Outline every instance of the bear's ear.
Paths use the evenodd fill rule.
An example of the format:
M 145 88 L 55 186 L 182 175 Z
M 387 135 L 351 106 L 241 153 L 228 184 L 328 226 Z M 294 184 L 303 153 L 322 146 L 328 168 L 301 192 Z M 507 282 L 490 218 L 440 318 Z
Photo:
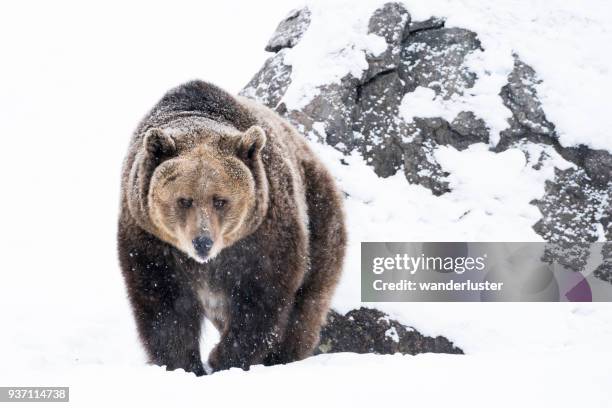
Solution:
M 160 129 L 154 128 L 147 131 L 143 140 L 143 146 L 148 157 L 157 163 L 161 163 L 164 160 L 174 155 L 176 150 L 176 146 L 174 140 Z
M 238 144 L 237 153 L 240 158 L 246 161 L 251 161 L 257 157 L 265 145 L 267 137 L 264 130 L 258 126 L 251 126 L 240 138 Z

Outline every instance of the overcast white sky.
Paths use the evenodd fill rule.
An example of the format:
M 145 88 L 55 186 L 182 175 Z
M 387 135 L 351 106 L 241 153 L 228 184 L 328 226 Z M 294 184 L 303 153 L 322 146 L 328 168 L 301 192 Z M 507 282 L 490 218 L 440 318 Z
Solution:
M 90 98 L 109 102 L 106 114 L 134 119 L 167 89 L 189 79 L 200 78 L 212 81 L 231 91 L 238 91 L 261 66 L 266 57 L 264 46 L 277 23 L 298 1 L 293 0 L 256 2 L 244 0 L 234 0 L 230 2 L 195 1 L 149 2 L 144 1 L 66 2 L 4 2 L 0 7 L 0 60 L 0 115 L 5 116 L 1 123 L 33 114 L 46 114 L 33 106 L 31 98 L 37 98 L 39 104 L 57 99 L 57 93 L 70 97 L 77 104 L 89 103 Z M 120 98 L 121 103 L 110 104 L 116 98 Z M 57 105 L 53 107 L 62 110 L 69 107 Z

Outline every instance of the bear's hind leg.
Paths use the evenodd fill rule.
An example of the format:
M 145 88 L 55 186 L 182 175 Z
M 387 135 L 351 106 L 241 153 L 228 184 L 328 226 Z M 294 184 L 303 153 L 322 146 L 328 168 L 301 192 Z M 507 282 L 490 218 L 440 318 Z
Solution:
M 319 341 L 320 330 L 326 318 L 331 297 L 333 290 L 317 285 L 309 285 L 302 288 L 298 291 L 294 308 L 290 316 L 285 334 L 284 339 L 278 350 L 267 357 L 265 365 L 283 364 L 304 359 L 310 356 L 313 352 Z
M 309 225 L 309 242 L 310 264 L 309 270 L 302 285 L 298 291 L 283 342 L 278 352 L 268 358 L 266 364 L 286 363 L 303 359 L 311 355 L 319 341 L 320 330 L 326 319 L 333 293 L 340 277 L 346 243 L 346 234 L 342 209 L 342 199 L 336 191 L 333 180 L 327 171 L 315 162 L 304 163 Z

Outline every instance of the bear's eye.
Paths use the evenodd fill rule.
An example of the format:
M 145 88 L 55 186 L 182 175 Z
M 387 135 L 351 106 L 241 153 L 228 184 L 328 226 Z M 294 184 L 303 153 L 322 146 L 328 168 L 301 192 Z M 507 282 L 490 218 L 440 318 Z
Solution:
M 179 206 L 180 207 L 184 209 L 188 209 L 192 207 L 193 205 L 193 199 L 189 198 L 182 198 L 182 197 L 178 199 L 177 202 Z
M 227 202 L 227 200 L 218 197 L 214 197 L 216 198 L 213 198 L 213 207 L 218 210 L 223 209 Z

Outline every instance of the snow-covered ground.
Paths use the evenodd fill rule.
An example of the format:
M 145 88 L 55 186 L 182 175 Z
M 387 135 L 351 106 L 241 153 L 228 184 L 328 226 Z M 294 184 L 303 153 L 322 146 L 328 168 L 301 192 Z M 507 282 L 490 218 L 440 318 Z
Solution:
M 236 93 L 265 61 L 264 45 L 279 20 L 299 1 L 254 2 L 233 0 L 214 5 L 203 2 L 142 3 L 24 2 L 0 5 L 0 119 L 2 194 L 0 204 L 0 276 L 0 385 L 69 385 L 74 406 L 106 406 L 117 401 L 192 406 L 223 402 L 284 407 L 283 397 L 291 398 L 291 405 L 336 404 L 366 406 L 385 404 L 496 406 L 609 406 L 612 329 L 612 304 L 489 304 L 395 303 L 375 305 L 429 335 L 445 335 L 466 351 L 466 356 L 430 355 L 415 356 L 325 355 L 281 367 L 255 367 L 249 372 L 232 370 L 203 378 L 144 365 L 116 259 L 115 239 L 120 167 L 130 134 L 140 117 L 168 88 L 191 78 L 204 78 Z M 519 149 L 495 154 L 478 144 L 459 154 L 451 148 L 439 150 L 437 160 L 453 172 L 453 192 L 438 198 L 420 186 L 408 185 L 402 175 L 380 180 L 358 156 L 348 156 L 349 167 L 338 164 L 338 153 L 329 147 L 314 145 L 349 196 L 346 203 L 351 241 L 344 276 L 333 304 L 342 312 L 359 305 L 359 242 L 440 240 L 541 241 L 531 228 L 540 212 L 528 202 L 541 195 L 553 168 L 570 165 L 553 153 L 545 171 L 534 172 Z M 557 124 L 564 144 L 584 143 L 612 150 L 612 116 L 606 113 L 612 65 L 608 52 L 612 7 L 605 1 L 591 0 L 587 2 L 436 0 L 406 2 L 416 20 L 435 15 L 448 17 L 448 23 L 478 31 L 485 49 L 515 51 L 545 79 L 538 89 L 547 116 Z M 500 59 L 500 73 L 507 69 L 508 60 Z M 476 162 L 496 171 L 483 172 Z M 363 49 L 377 46 L 368 40 Z

